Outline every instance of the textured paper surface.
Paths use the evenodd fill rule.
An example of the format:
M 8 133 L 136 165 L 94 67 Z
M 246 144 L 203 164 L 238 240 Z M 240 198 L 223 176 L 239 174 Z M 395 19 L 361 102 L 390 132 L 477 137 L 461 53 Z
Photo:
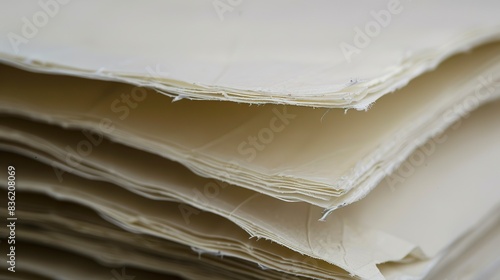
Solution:
M 451 127 L 441 139 L 446 139 L 446 145 L 440 145 L 423 166 L 415 166 L 416 172 L 393 190 L 385 181 L 369 196 L 360 202 L 336 211 L 323 223 L 311 218 L 321 214 L 321 209 L 307 206 L 303 203 L 290 203 L 275 201 L 270 197 L 260 196 L 256 199 L 246 201 L 231 212 L 231 217 L 254 222 L 255 235 L 268 238 L 295 250 L 333 263 L 363 278 L 375 277 L 373 269 L 377 263 L 405 258 L 407 254 L 420 259 L 436 256 L 476 224 L 478 219 L 488 214 L 499 203 L 497 190 L 493 179 L 496 175 L 495 160 L 499 158 L 495 151 L 498 135 L 498 103 L 480 109 L 458 126 Z M 34 189 L 52 186 L 50 193 L 56 193 L 59 197 L 68 196 L 87 205 L 101 208 L 112 201 L 121 201 L 128 209 L 121 207 L 114 202 L 103 210 L 123 223 L 128 211 L 137 207 L 147 225 L 157 228 L 156 220 L 169 225 L 176 219 L 182 224 L 175 207 L 168 206 L 172 202 L 165 202 L 157 207 L 165 207 L 169 218 L 158 216 L 163 210 L 148 210 L 154 202 L 142 203 L 140 198 L 124 199 L 131 196 L 117 189 L 112 192 L 112 196 L 107 199 L 109 188 L 96 184 L 79 187 L 75 185 L 68 189 L 55 186 L 55 174 L 51 184 L 43 183 L 51 177 L 49 167 L 47 171 L 41 172 L 26 188 Z M 222 216 L 227 203 L 214 202 L 214 206 L 218 206 Z M 258 235 L 259 228 L 276 234 L 272 236 Z M 470 146 L 477 145 L 488 152 L 478 153 Z M 273 205 L 271 215 L 263 205 Z M 127 228 L 139 229 L 134 225 L 121 224 Z M 65 179 L 64 184 L 77 183 L 74 180 Z M 192 232 L 213 232 L 198 228 Z M 199 246 L 208 251 L 217 251 L 217 249 Z M 472 184 L 474 195 L 472 199 L 469 189 Z M 26 168 L 31 165 L 26 162 L 22 164 Z M 478 165 L 485 167 L 480 169 L 472 167 Z M 469 160 L 459 160 L 462 155 Z M 462 151 L 460 155 L 455 154 L 457 150 Z M 78 192 L 72 195 L 70 189 Z M 469 206 L 463 204 L 468 199 Z M 226 230 L 232 233 L 234 238 L 234 230 Z M 167 235 L 170 239 L 178 237 Z M 336 246 L 341 246 L 342 250 L 338 250 Z M 432 227 L 432 234 L 427 234 Z M 442 206 L 446 199 L 446 207 Z M 444 226 L 442 221 L 448 221 Z
M 226 256 L 222 259 L 220 256 L 205 254 L 201 255 L 187 246 L 159 238 L 125 231 L 104 220 L 90 209 L 71 203 L 57 201 L 46 196 L 22 192 L 24 199 L 19 205 L 19 214 L 23 219 L 22 225 L 18 229 L 24 245 L 28 241 L 70 251 L 87 256 L 115 267 L 118 274 L 122 274 L 121 270 L 125 267 L 128 275 L 138 277 L 130 267 L 137 267 L 146 270 L 178 275 L 190 279 L 225 279 L 237 277 L 243 279 L 281 279 L 282 274 L 274 270 L 262 270 L 255 263 L 246 262 Z M 25 262 L 32 262 L 37 260 L 24 257 L 20 268 L 21 272 L 27 270 Z M 49 263 L 57 263 L 57 259 L 48 258 Z M 82 280 L 86 274 L 74 275 Z M 107 271 L 110 276 L 114 268 L 111 267 Z M 41 252 L 34 256 L 40 256 Z M 58 272 L 48 270 L 47 272 Z
M 433 69 L 439 62 L 453 54 L 498 38 L 500 33 L 499 2 L 495 0 L 467 1 L 409 1 L 403 0 L 353 1 L 253 1 L 249 2 L 233 1 L 224 8 L 219 2 L 163 1 L 159 0 L 133 1 L 52 1 L 54 5 L 48 8 L 34 1 L 10 1 L 7 9 L 1 9 L 0 44 L 0 59 L 35 70 L 62 73 L 107 80 L 117 80 L 152 86 L 173 97 L 195 99 L 226 100 L 249 103 L 276 103 L 311 106 L 365 109 L 381 96 L 401 87 L 423 72 Z
M 2 78 L 0 111 L 27 116 L 66 126 L 92 129 L 116 141 L 178 161 L 200 175 L 218 179 L 288 201 L 303 201 L 329 209 L 333 209 L 358 200 L 366 195 L 376 184 L 401 163 L 414 149 L 481 104 L 499 96 L 498 77 L 500 73 L 499 44 L 493 44 L 467 54 L 452 58 L 436 70 L 419 78 L 399 92 L 385 98 L 367 112 L 350 111 L 346 114 L 337 110 L 327 111 L 301 107 L 267 106 L 258 107 L 224 102 L 184 102 L 170 103 L 170 99 L 153 92 L 144 93 L 142 89 L 120 84 L 48 75 L 35 74 L 4 67 L 5 74 Z M 123 101 L 123 96 L 143 96 L 139 99 Z

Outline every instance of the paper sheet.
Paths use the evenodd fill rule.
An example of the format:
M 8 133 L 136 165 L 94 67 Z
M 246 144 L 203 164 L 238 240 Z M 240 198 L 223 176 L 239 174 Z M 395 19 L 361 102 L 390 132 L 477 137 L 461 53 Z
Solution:
M 0 59 L 38 71 L 66 74 L 152 86 L 172 97 L 193 99 L 224 100 L 249 103 L 275 103 L 307 106 L 366 109 L 378 98 L 403 86 L 423 72 L 431 70 L 439 63 L 451 55 L 499 38 L 500 33 L 499 2 L 494 0 L 469 1 L 408 1 L 404 0 L 352 1 L 251 1 L 228 1 L 198 2 L 150 0 L 142 1 L 88 1 L 82 2 L 55 0 L 42 3 L 34 0 L 9 3 L 9 7 L 0 11 L 3 24 L 0 28 Z

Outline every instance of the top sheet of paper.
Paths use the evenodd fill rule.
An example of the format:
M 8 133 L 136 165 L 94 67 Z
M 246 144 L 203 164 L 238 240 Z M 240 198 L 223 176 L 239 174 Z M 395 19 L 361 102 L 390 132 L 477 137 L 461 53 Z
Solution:
M 500 2 L 491 0 L 471 1 L 409 1 L 405 0 L 351 1 L 245 1 L 241 0 L 181 1 L 148 0 L 144 1 L 87 1 L 49 0 L 45 1 L 16 1 L 9 3 L 9 9 L 0 9 L 1 24 L 0 29 L 0 59 L 41 71 L 57 72 L 102 79 L 123 80 L 137 84 L 146 84 L 174 97 L 191 99 L 226 100 L 249 103 L 280 103 L 311 106 L 365 109 L 381 96 L 403 86 L 413 78 L 430 69 L 449 55 L 500 37 Z

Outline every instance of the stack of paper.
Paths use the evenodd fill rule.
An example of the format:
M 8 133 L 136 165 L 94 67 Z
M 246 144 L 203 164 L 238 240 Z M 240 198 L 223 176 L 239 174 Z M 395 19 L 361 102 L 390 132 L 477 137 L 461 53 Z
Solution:
M 15 240 L 4 253 L 2 277 L 10 279 L 132 279 L 169 279 L 173 277 L 194 279 L 493 279 L 500 276 L 500 193 L 498 171 L 500 164 L 500 46 L 500 5 L 494 1 L 466 2 L 396 1 L 335 2 L 275 1 L 271 3 L 217 0 L 204 3 L 180 1 L 44 1 L 11 3 L 2 12 L 0 53 L 0 146 L 2 195 L 9 200 L 0 208 L 7 223 L 6 241 Z

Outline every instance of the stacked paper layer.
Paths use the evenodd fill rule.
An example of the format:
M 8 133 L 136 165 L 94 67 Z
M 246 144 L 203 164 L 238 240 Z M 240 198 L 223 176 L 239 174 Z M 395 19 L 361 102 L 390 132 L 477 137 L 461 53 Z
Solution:
M 497 279 L 500 275 L 500 175 L 500 18 L 498 1 L 367 1 L 363 2 L 237 1 L 190 2 L 186 1 L 41 1 L 7 3 L 1 11 L 0 68 L 0 157 L 2 194 L 9 202 L 0 206 L 8 229 L 1 237 L 16 242 L 5 252 L 1 275 L 7 279 L 323 279 Z

